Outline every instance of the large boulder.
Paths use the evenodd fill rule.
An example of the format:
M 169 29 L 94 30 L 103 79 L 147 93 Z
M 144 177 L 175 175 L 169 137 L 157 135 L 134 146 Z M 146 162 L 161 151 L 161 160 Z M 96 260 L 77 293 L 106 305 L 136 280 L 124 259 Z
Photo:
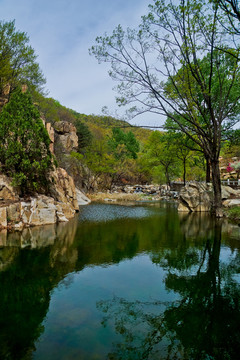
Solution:
M 179 196 L 179 202 L 178 211 L 183 212 L 202 212 L 211 211 L 212 205 L 212 188 L 211 184 L 201 183 L 190 183 L 185 186 L 185 187 L 181 189 Z
M 40 225 L 44 225 L 56 223 L 56 206 L 53 198 L 42 195 L 37 196 L 39 197 L 33 198 L 27 202 L 22 201 L 21 203 L 20 216 L 21 214 L 22 224 L 32 226 Z
M 223 201 L 223 206 L 229 208 L 230 208 L 238 206 L 239 208 L 240 204 L 240 199 L 228 199 Z
M 240 190 L 234 189 L 229 186 L 222 186 L 222 200 L 223 200 L 231 198 L 240 198 Z

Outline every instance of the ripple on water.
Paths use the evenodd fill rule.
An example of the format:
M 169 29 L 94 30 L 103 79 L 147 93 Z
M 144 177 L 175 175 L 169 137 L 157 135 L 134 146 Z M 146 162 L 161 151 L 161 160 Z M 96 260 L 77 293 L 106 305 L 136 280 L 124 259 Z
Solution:
M 112 204 L 92 204 L 83 208 L 79 215 L 80 222 L 90 221 L 93 222 L 105 222 L 119 219 L 140 218 L 145 218 L 153 215 L 156 210 L 154 208 L 143 206 L 133 206 L 135 207 Z

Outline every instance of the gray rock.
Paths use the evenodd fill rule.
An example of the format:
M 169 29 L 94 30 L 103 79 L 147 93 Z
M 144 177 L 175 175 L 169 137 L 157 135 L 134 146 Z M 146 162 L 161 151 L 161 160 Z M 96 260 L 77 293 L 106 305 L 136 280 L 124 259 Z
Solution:
M 79 206 L 84 205 L 86 205 L 90 203 L 92 201 L 89 198 L 78 189 L 76 187 L 76 191 L 77 201 Z
M 178 211 L 183 212 L 206 212 L 211 211 L 212 205 L 212 189 L 211 185 L 203 183 L 189 183 L 191 184 L 187 184 L 184 188 L 182 188 L 179 194 L 179 204 Z
M 229 208 L 237 206 L 240 206 L 240 199 L 227 199 L 229 200 L 224 200 L 223 202 L 223 206 Z

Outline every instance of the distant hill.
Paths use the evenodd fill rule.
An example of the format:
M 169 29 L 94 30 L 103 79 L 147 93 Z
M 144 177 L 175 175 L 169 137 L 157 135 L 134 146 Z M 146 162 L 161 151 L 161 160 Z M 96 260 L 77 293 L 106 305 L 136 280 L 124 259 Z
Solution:
M 55 122 L 60 121 L 66 121 L 70 122 L 74 124 L 78 120 L 86 124 L 91 132 L 94 138 L 100 139 L 107 135 L 111 133 L 112 128 L 117 127 L 121 127 L 122 130 L 130 131 L 131 130 L 134 134 L 138 141 L 145 143 L 150 135 L 152 130 L 139 127 L 131 126 L 128 122 L 121 120 L 116 119 L 110 116 L 98 115 L 89 115 L 78 113 L 77 111 L 67 108 L 59 103 L 58 101 L 52 98 L 48 98 L 36 93 L 34 96 L 34 101 L 38 107 L 40 111 L 45 117 L 47 121 L 54 125 Z

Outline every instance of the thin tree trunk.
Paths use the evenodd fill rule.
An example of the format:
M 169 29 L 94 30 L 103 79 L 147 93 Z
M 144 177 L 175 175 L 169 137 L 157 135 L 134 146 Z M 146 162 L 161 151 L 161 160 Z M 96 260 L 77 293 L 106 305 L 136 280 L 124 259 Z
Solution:
M 184 187 L 186 183 L 186 158 L 184 158 L 183 161 L 183 177 Z
M 211 170 L 210 161 L 209 157 L 205 156 L 206 162 L 206 183 L 210 183 L 211 179 Z
M 167 183 L 169 187 L 170 189 L 171 187 L 170 179 L 168 171 L 168 166 L 165 170 L 165 175 Z
M 212 174 L 213 194 L 214 195 L 213 200 L 213 211 L 216 215 L 218 217 L 222 217 L 223 215 L 222 210 L 222 206 L 221 187 L 220 171 L 219 166 L 219 160 L 213 160 L 215 161 L 211 161 Z

